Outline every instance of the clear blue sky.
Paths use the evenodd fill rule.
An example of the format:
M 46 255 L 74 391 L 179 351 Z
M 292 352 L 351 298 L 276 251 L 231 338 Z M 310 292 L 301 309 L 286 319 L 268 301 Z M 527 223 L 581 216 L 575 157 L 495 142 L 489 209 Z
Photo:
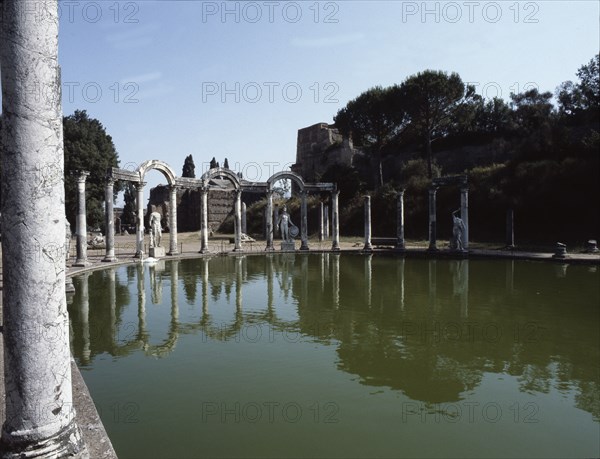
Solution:
M 457 71 L 465 82 L 477 83 L 480 94 L 508 98 L 511 91 L 522 91 L 528 83 L 553 92 L 562 81 L 576 79 L 575 71 L 599 52 L 599 1 L 402 2 L 398 1 L 277 2 L 127 1 L 61 1 L 60 58 L 63 80 L 63 108 L 65 115 L 82 108 L 102 122 L 114 140 L 123 167 L 151 159 L 165 160 L 180 174 L 185 155 L 193 154 L 198 173 L 214 156 L 222 163 L 227 156 L 231 168 L 242 170 L 247 179 L 261 180 L 295 162 L 297 129 L 321 122 L 332 122 L 334 114 L 350 100 L 372 86 L 399 83 L 408 76 L 426 69 Z M 165 182 L 158 172 L 153 172 L 149 183 Z

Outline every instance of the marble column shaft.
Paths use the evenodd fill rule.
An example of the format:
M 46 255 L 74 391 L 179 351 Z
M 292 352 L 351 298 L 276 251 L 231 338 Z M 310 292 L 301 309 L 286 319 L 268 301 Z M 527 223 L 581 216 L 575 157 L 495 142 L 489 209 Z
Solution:
M 325 221 L 324 212 L 324 206 L 323 202 L 320 202 L 319 226 L 319 240 L 321 243 L 324 239 L 324 219 Z
M 58 0 L 44 1 L 44 20 L 38 20 L 31 12 L 32 3 L 21 0 L 4 0 L 0 5 L 0 64 L 2 100 L 5 110 L 2 116 L 2 182 L 3 322 L 5 398 L 2 409 L 5 415 L 0 448 L 3 458 L 40 457 L 69 457 L 86 452 L 76 423 L 73 405 L 69 335 L 69 321 L 65 291 L 65 258 L 62 248 L 65 242 L 63 120 L 60 93 L 61 82 L 58 61 Z M 36 98 L 29 91 L 43 87 L 44 97 Z M 45 177 L 46 171 L 52 171 L 52 177 Z
M 308 214 L 307 207 L 307 198 L 308 192 L 302 189 L 301 194 L 301 245 L 300 250 L 309 250 L 308 241 L 308 235 L 307 212 Z
M 274 230 L 273 225 L 274 225 L 273 218 L 273 192 L 268 190 L 267 195 L 266 218 L 266 235 L 267 243 L 266 250 L 274 250 L 273 243 L 273 234 Z
M 135 184 L 136 189 L 137 193 L 136 202 L 137 207 L 136 226 L 136 252 L 135 257 L 139 258 L 143 257 L 144 251 L 144 225 L 143 192 L 146 182 L 140 182 Z
M 400 250 L 404 250 L 405 248 L 404 219 L 404 194 L 405 190 L 403 189 L 398 192 L 397 203 L 397 238 L 396 249 Z
M 78 210 L 76 218 L 76 247 L 77 255 L 75 264 L 72 266 L 85 266 L 88 264 L 87 257 L 87 233 L 86 210 L 86 193 L 85 186 L 86 180 L 89 175 L 88 171 L 82 171 L 77 179 L 78 201 Z
M 339 190 L 334 190 L 331 195 L 332 205 L 332 250 L 336 251 L 340 250 L 339 239 L 340 235 L 339 230 L 339 211 L 338 207 L 339 195 Z
M 436 216 L 436 196 L 437 188 L 430 188 L 429 191 L 429 250 L 437 250 L 436 239 L 437 239 Z
M 114 180 L 108 177 L 105 189 L 105 219 L 106 235 L 105 239 L 106 249 L 105 256 L 102 261 L 107 262 L 112 262 L 116 261 L 114 245 L 115 245 L 114 211 L 114 206 L 113 202 L 114 198 Z
M 242 227 L 241 210 L 241 198 L 242 190 L 236 190 L 236 196 L 234 208 L 234 229 L 235 233 L 234 236 L 234 240 L 235 246 L 233 251 L 238 252 L 243 251 L 241 241 Z
M 176 255 L 179 253 L 178 246 L 177 211 L 177 192 L 179 187 L 175 185 L 171 185 L 169 189 L 170 195 L 170 211 L 169 215 L 170 237 L 170 246 L 169 255 Z
M 367 195 L 364 198 L 364 239 L 365 241 L 363 250 L 368 251 L 372 251 L 371 236 L 371 197 Z
M 462 236 L 462 242 L 464 250 L 468 250 L 469 244 L 469 225 L 468 202 L 468 187 L 461 187 L 461 218 L 464 224 L 464 230 Z
M 200 253 L 206 253 L 209 251 L 208 246 L 208 188 L 202 188 L 201 191 L 201 246 Z

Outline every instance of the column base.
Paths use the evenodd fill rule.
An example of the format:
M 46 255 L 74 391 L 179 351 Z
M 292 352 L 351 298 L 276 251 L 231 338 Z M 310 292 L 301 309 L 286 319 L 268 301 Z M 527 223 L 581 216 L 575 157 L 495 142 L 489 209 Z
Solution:
M 65 291 L 67 294 L 71 294 L 76 292 L 74 285 L 74 284 L 71 277 L 67 277 L 65 283 Z
M 332 251 L 340 251 L 341 249 L 339 245 L 334 243 L 332 246 Z
M 180 254 L 179 251 L 171 251 L 166 254 L 169 256 L 175 256 Z
M 205 248 L 206 249 L 202 249 L 197 253 L 204 254 L 210 253 L 209 249 Z
M 101 260 L 103 261 L 101 262 L 114 262 L 118 261 L 117 257 L 113 256 L 107 256 Z
M 370 243 L 364 244 L 363 251 L 368 252 L 372 252 L 373 250 L 372 244 Z
M 429 252 L 437 252 L 439 249 L 438 250 L 437 246 L 431 246 L 431 244 L 427 250 Z
M 241 248 L 234 248 L 232 252 L 239 253 L 243 252 L 244 250 Z
M 64 429 L 52 437 L 36 441 L 32 441 L 27 434 L 24 438 L 14 437 L 3 429 L 2 434 L 2 439 L 0 443 L 0 449 L 2 449 L 2 458 L 7 459 L 17 459 L 47 457 L 57 457 L 89 458 L 89 454 L 81 433 L 77 425 L 74 420 Z
M 73 267 L 87 267 L 91 265 L 91 263 L 86 260 L 76 260 L 75 263 L 72 264 Z
M 144 254 L 144 252 L 137 251 L 139 252 L 136 252 L 133 258 L 143 258 Z
M 301 251 L 308 251 L 310 250 L 308 246 L 302 246 L 298 249 Z

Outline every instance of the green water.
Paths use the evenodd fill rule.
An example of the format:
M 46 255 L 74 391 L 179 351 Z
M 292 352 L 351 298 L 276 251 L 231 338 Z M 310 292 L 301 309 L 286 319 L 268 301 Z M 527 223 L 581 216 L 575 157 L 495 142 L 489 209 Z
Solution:
M 595 267 L 507 261 L 469 260 L 424 260 L 352 255 L 276 255 L 268 256 L 229 257 L 161 262 L 154 266 L 123 266 L 74 278 L 76 290 L 70 309 L 73 351 L 119 458 L 291 457 L 600 457 L 600 271 Z

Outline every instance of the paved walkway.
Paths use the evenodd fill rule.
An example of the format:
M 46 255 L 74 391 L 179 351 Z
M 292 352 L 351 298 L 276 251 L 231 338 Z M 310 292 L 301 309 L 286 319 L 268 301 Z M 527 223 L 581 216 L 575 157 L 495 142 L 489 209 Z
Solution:
M 77 412 L 77 420 L 92 458 L 102 458 L 111 459 L 117 457 L 106 434 L 88 390 L 73 359 L 72 362 L 74 402 Z M 486 245 L 472 244 L 468 254 L 468 258 L 503 258 L 528 260 L 549 261 L 561 263 L 575 263 L 600 264 L 600 254 L 589 254 L 571 253 L 561 260 L 554 259 L 552 251 L 542 252 L 531 252 L 491 249 Z M 108 266 L 134 262 L 135 246 L 135 235 L 115 236 L 115 251 L 118 261 L 114 263 L 103 263 L 105 249 L 88 249 L 88 259 L 91 265 L 86 268 L 69 268 L 68 276 L 86 270 L 101 269 Z M 458 255 L 447 250 L 447 241 L 438 241 L 439 251 L 434 253 L 427 250 L 428 242 L 407 243 L 406 256 L 423 257 L 454 257 Z M 198 232 L 178 234 L 180 254 L 176 258 L 190 258 L 199 256 L 200 240 Z M 211 255 L 232 252 L 234 247 L 227 235 L 209 240 L 209 250 Z M 363 242 L 357 237 L 342 240 L 340 247 L 343 252 L 360 252 L 363 248 Z M 0 422 L 4 422 L 4 403 L 3 356 L 3 340 L 0 338 L 0 401 L 2 405 L 0 412 Z M 265 253 L 265 241 L 244 243 L 244 253 Z M 331 241 L 318 242 L 310 239 L 309 248 L 314 252 L 331 250 Z M 374 238 L 373 253 L 390 254 L 396 253 L 391 245 L 377 245 L 377 238 Z M 169 247 L 169 234 L 163 234 L 163 245 Z M 73 239 L 70 262 L 74 261 L 75 248 Z M 2 290 L 2 265 L 0 257 L 0 290 Z M 2 298 L 0 294 L 0 322 L 2 319 Z M 389 244 L 389 240 L 380 240 L 383 244 Z M 295 247 L 299 247 L 298 241 Z M 279 242 L 275 241 L 277 247 Z

